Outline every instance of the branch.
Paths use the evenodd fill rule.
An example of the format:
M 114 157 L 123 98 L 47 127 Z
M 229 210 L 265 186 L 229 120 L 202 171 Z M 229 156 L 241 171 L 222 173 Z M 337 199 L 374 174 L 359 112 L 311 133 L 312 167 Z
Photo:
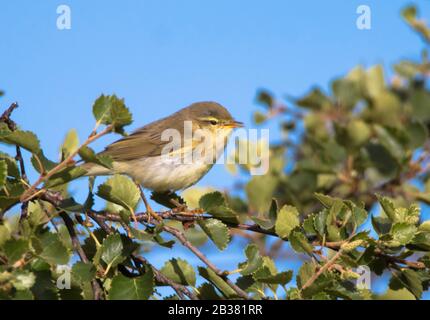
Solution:
M 63 211 L 59 213 L 60 216 L 63 220 L 65 224 L 72 241 L 72 244 L 74 248 L 77 252 L 82 262 L 86 263 L 90 263 L 80 243 L 74 228 L 74 224 L 72 220 L 68 215 L 68 214 Z M 96 279 L 95 279 L 91 281 L 91 282 L 94 298 L 96 300 L 101 300 L 102 298 L 102 289 Z
M 15 102 L 10 105 L 10 106 L 0 117 L 0 122 L 4 122 L 8 126 L 9 130 L 14 131 L 17 129 L 17 124 L 10 118 L 14 109 L 18 108 L 18 104 Z M 22 155 L 20 146 L 16 144 L 16 153 L 15 160 L 19 162 L 21 177 L 25 183 L 29 184 L 29 182 L 26 173 L 24 162 Z M 25 219 L 28 213 L 28 202 L 24 202 L 21 207 L 21 213 L 20 220 Z
M 69 165 L 69 164 L 73 162 L 73 158 L 78 154 L 81 149 L 101 137 L 112 131 L 113 127 L 112 125 L 108 125 L 105 129 L 98 133 L 92 133 L 82 145 L 73 152 L 65 159 L 60 163 L 45 174 L 41 174 L 35 183 L 21 195 L 20 200 L 21 202 L 25 202 L 30 200 L 34 198 L 36 194 L 35 192 L 38 185 L 47 180 L 53 175 Z
M 184 295 L 188 296 L 191 300 L 197 300 L 197 297 L 185 286 L 178 284 L 164 276 L 160 271 L 149 263 L 145 258 L 132 254 L 131 256 L 134 261 L 139 261 L 149 266 L 152 270 L 154 274 L 156 280 L 161 283 L 171 286 L 175 291 L 180 298 Z M 100 219 L 100 216 L 96 214 L 92 211 L 88 211 L 87 213 L 107 234 L 111 234 L 115 231 L 111 227 L 106 224 L 103 219 Z
M 319 276 L 323 273 L 334 264 L 341 255 L 342 255 L 343 251 L 342 249 L 339 249 L 335 255 L 329 260 L 304 284 L 300 290 L 300 292 L 304 291 L 305 289 L 309 287 L 317 280 Z
M 226 277 L 226 275 L 206 258 L 204 254 L 189 242 L 186 238 L 182 232 L 175 228 L 167 226 L 162 226 L 163 230 L 173 235 L 186 247 L 191 251 L 203 262 L 213 271 L 227 283 L 239 296 L 245 299 L 250 299 L 246 292 L 244 291 Z

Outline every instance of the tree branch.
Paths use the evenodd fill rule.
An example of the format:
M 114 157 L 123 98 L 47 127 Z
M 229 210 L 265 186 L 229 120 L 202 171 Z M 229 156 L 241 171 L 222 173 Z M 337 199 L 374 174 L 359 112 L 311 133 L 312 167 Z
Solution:
M 132 254 L 131 256 L 134 261 L 139 261 L 149 266 L 152 270 L 154 274 L 156 280 L 161 283 L 171 286 L 175 291 L 180 298 L 184 295 L 188 296 L 191 300 L 197 300 L 197 297 L 185 286 L 178 284 L 164 276 L 158 269 L 153 266 L 144 258 L 137 255 Z M 111 234 L 115 231 L 105 223 L 103 219 L 100 218 L 100 215 L 95 214 L 93 211 L 88 211 L 87 213 L 107 234 Z
M 60 216 L 63 220 L 65 224 L 72 241 L 72 244 L 74 248 L 78 254 L 82 262 L 86 263 L 90 263 L 80 243 L 74 228 L 74 224 L 72 219 L 68 216 L 68 214 L 63 211 L 59 213 Z M 91 281 L 91 282 L 94 298 L 96 300 L 101 300 L 102 298 L 102 293 L 103 291 L 96 279 L 95 279 Z
M 226 275 L 211 262 L 206 258 L 204 254 L 189 242 L 186 238 L 182 232 L 175 228 L 167 226 L 162 226 L 163 230 L 173 235 L 186 247 L 191 251 L 203 262 L 213 271 L 227 283 L 239 296 L 245 299 L 250 299 L 246 292 L 240 288 L 230 280 L 228 279 Z
M 92 133 L 82 145 L 73 152 L 65 159 L 60 163 L 45 174 L 41 174 L 35 183 L 21 195 L 20 200 L 22 202 L 28 201 L 35 197 L 37 186 L 43 182 L 47 180 L 56 173 L 68 166 L 72 162 L 74 157 L 78 154 L 81 149 L 101 137 L 112 131 L 113 127 L 112 125 L 108 125 L 105 129 L 98 133 Z

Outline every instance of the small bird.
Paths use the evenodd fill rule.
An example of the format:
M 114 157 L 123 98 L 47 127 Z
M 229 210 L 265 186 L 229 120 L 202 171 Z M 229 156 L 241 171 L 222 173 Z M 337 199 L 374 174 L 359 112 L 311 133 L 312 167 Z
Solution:
M 226 143 L 234 128 L 243 127 L 242 123 L 234 120 L 228 110 L 216 102 L 198 102 L 190 105 L 169 116 L 146 125 L 127 136 L 109 145 L 99 154 L 110 156 L 113 161 L 112 169 L 106 168 L 100 165 L 92 163 L 86 163 L 82 166 L 86 171 L 88 176 L 108 175 L 118 173 L 128 175 L 145 188 L 157 192 L 170 192 L 185 189 L 199 181 L 210 169 L 225 149 Z M 202 144 L 198 132 L 204 132 L 205 145 L 213 148 L 214 153 L 206 153 L 211 157 L 210 161 L 204 156 L 188 162 L 183 160 L 197 151 Z M 178 133 L 179 141 L 173 141 L 162 136 L 167 132 L 172 129 Z M 188 135 L 186 127 L 189 123 L 192 135 Z M 165 153 L 168 146 L 172 147 L 169 152 Z

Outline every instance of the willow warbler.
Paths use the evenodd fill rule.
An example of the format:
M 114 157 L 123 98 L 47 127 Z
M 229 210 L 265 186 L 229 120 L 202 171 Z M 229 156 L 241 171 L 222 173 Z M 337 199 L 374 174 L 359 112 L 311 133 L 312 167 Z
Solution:
M 235 121 L 227 109 L 215 102 L 198 102 L 188 106 L 169 116 L 146 125 L 127 136 L 109 145 L 100 155 L 109 155 L 113 161 L 112 170 L 97 164 L 86 163 L 82 166 L 87 171 L 87 175 L 95 176 L 119 173 L 128 175 L 147 189 L 159 192 L 175 191 L 187 188 L 201 179 L 210 169 L 224 150 L 228 139 L 234 128 L 242 127 L 242 123 Z

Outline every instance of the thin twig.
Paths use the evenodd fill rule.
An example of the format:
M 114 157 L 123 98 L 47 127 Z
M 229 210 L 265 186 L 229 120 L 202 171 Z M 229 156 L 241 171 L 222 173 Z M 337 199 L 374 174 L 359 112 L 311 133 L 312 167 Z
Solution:
M 163 230 L 173 235 L 186 247 L 191 251 L 203 262 L 213 271 L 220 277 L 241 297 L 245 299 L 250 299 L 247 293 L 240 288 L 225 276 L 224 272 L 217 268 L 213 263 L 209 261 L 203 253 L 189 242 L 186 238 L 182 232 L 175 228 L 167 226 L 162 226 Z
M 65 159 L 60 163 L 45 174 L 41 174 L 35 183 L 21 195 L 20 200 L 22 202 L 28 201 L 32 199 L 35 195 L 36 190 L 38 185 L 47 180 L 56 173 L 66 167 L 72 162 L 74 157 L 78 154 L 81 149 L 96 140 L 103 136 L 112 131 L 113 127 L 114 126 L 110 125 L 100 132 L 96 134 L 90 135 L 85 142 Z
M 301 292 L 305 290 L 305 289 L 309 287 L 316 281 L 319 276 L 332 266 L 343 253 L 343 249 L 339 249 L 333 257 L 329 260 L 314 274 L 312 276 L 302 287 L 300 290 Z
M 86 263 L 90 263 L 80 243 L 74 228 L 74 224 L 72 219 L 68 216 L 68 214 L 63 211 L 59 213 L 60 216 L 63 220 L 65 224 L 69 234 L 71 238 L 72 244 L 74 248 L 78 254 L 82 262 Z M 94 298 L 96 300 L 101 300 L 102 298 L 102 293 L 103 291 L 99 283 L 94 278 L 91 282 Z
M 153 266 L 144 258 L 137 255 L 132 254 L 131 256 L 134 261 L 139 261 L 149 266 L 152 270 L 154 274 L 155 278 L 158 282 L 163 283 L 172 287 L 180 298 L 184 294 L 192 300 L 197 300 L 197 297 L 185 286 L 178 284 L 164 276 L 158 269 Z M 107 234 L 111 234 L 115 231 L 105 223 L 103 219 L 99 218 L 102 217 L 91 211 L 87 213 Z

